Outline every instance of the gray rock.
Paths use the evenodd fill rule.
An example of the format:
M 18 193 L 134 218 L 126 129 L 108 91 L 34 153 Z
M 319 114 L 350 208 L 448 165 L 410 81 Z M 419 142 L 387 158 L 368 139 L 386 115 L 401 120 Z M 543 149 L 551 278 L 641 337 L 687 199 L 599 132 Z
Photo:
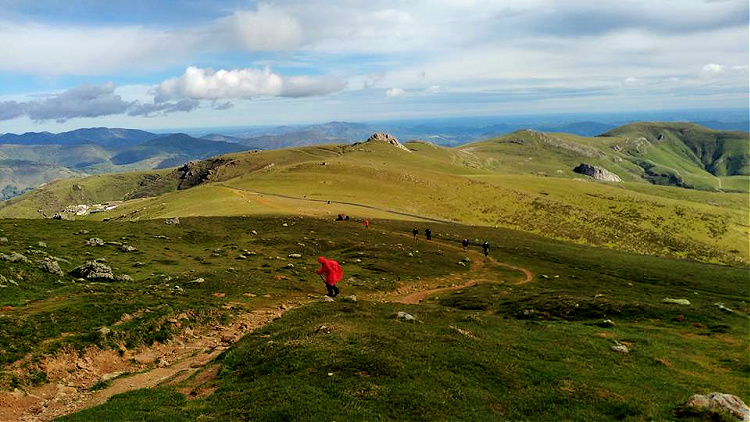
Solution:
M 412 152 L 408 148 L 404 147 L 397 139 L 388 133 L 378 132 L 370 136 L 365 142 L 384 142 L 403 150 L 408 152 Z
M 325 297 L 324 295 L 324 300 L 328 302 L 332 302 L 335 300 L 331 297 L 326 295 Z
M 175 218 L 170 218 L 165 220 L 164 223 L 168 225 L 179 225 L 180 223 L 179 217 L 173 217 Z
M 206 282 L 204 278 L 198 278 L 191 281 L 190 282 L 190 283 L 194 283 L 198 284 Z
M 134 263 L 133 262 L 132 267 L 141 267 L 145 265 L 145 263 L 138 261 Z
M 664 303 L 674 304 L 683 305 L 689 306 L 691 304 L 689 300 L 685 299 L 664 298 L 662 301 Z
M 82 230 L 84 229 L 80 230 L 75 234 L 84 235 L 89 234 L 89 231 L 87 230 Z
M 397 319 L 401 320 L 410 321 L 415 321 L 416 319 L 414 316 L 408 313 L 401 311 L 400 310 L 397 314 Z
M 124 282 L 128 282 L 133 281 L 132 277 L 130 275 L 126 274 L 121 274 L 116 277 L 116 280 L 119 281 Z
M 466 263 L 463 261 L 459 261 L 458 260 L 457 265 L 463 266 L 466 266 Z
M 597 326 L 604 328 L 609 328 L 614 326 L 615 325 L 613 321 L 610 319 L 605 319 L 598 323 L 597 322 Z
M 49 273 L 62 276 L 64 274 L 56 260 L 47 258 L 40 262 L 41 268 L 45 271 Z
M 290 263 L 289 262 L 286 266 L 286 268 L 291 269 L 295 268 L 294 267 L 294 264 Z
M 99 334 L 103 337 L 105 337 L 111 333 L 111 329 L 105 326 L 104 326 L 97 330 Z
M 611 348 L 612 351 L 619 353 L 627 354 L 631 351 L 624 345 L 618 344 L 617 345 L 613 345 Z
M 86 263 L 73 269 L 70 274 L 76 277 L 88 280 L 114 281 L 114 276 L 110 267 L 100 262 L 94 261 L 87 261 Z
M 300 258 L 303 256 L 300 254 L 296 253 L 292 253 L 287 256 L 290 258 Z
M 721 413 L 728 414 L 739 421 L 746 422 L 750 422 L 750 410 L 746 404 L 738 397 L 733 395 L 718 392 L 714 392 L 707 395 L 703 395 L 695 394 L 689 398 L 685 405 L 686 407 L 695 409 L 701 411 L 706 411 L 714 413 Z
M 123 252 L 132 252 L 137 251 L 137 248 L 134 247 L 130 245 L 123 245 L 118 249 Z
M 90 239 L 86 241 L 86 245 L 89 246 L 103 246 L 106 244 L 105 243 L 102 239 L 98 238 L 90 238 Z
M 0 244 L 7 244 L 9 241 L 7 237 L 0 237 Z
M 40 240 L 37 244 L 37 246 L 42 248 L 46 248 L 48 247 L 46 243 L 41 241 Z
M 118 247 L 123 245 L 123 243 L 122 242 L 114 241 L 109 241 L 104 243 L 107 245 L 114 246 L 118 246 Z
M 100 377 L 100 382 L 101 382 L 105 383 L 118 377 L 126 373 L 123 371 L 119 371 L 117 372 L 116 372 L 104 374 Z
M 11 252 L 11 253 L 7 255 L 2 253 L 0 253 L 0 260 L 6 261 L 9 262 L 19 262 L 29 264 L 31 261 L 25 256 L 19 253 L 15 252 Z
M 574 172 L 592 177 L 596 180 L 604 181 L 617 182 L 621 182 L 622 180 L 620 177 L 613 173 L 612 173 L 605 169 L 585 163 L 582 163 L 573 169 Z

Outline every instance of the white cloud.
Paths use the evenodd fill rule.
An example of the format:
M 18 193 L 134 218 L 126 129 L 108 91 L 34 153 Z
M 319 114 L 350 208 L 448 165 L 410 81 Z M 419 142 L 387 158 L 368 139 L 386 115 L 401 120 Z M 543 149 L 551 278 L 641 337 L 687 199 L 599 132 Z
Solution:
M 303 40 L 303 30 L 296 18 L 285 12 L 266 4 L 260 4 L 256 11 L 238 11 L 228 18 L 217 22 L 216 26 L 221 30 L 226 24 L 234 30 L 234 34 L 241 45 L 248 50 L 252 51 L 263 50 L 287 50 L 299 47 Z
M 393 98 L 402 96 L 406 95 L 404 90 L 400 88 L 394 87 L 395 88 L 388 89 L 385 94 L 387 98 Z
M 279 74 L 272 72 L 269 68 L 257 69 L 214 70 L 195 67 L 191 66 L 187 68 L 182 76 L 164 81 L 155 88 L 155 101 L 160 102 L 176 99 L 185 98 L 200 100 L 250 99 L 258 97 L 303 97 L 329 94 L 343 89 L 344 82 L 332 76 L 300 76 L 285 78 Z
M 438 85 L 433 85 L 426 89 L 426 91 L 427 93 L 436 94 L 441 92 L 441 87 Z
M 704 79 L 710 79 L 722 74 L 726 72 L 725 66 L 713 63 L 704 65 L 699 74 L 699 76 Z

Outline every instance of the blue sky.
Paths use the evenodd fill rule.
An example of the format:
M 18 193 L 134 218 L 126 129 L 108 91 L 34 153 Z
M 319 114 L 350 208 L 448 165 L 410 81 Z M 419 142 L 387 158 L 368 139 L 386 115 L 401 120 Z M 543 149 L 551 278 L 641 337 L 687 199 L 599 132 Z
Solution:
M 0 132 L 61 131 L 81 127 L 100 126 L 166 129 L 307 123 L 334 120 L 363 121 L 412 118 L 683 109 L 748 108 L 748 2 L 744 0 L 630 0 L 594 2 L 587 0 L 421 0 L 257 1 L 181 0 L 78 1 L 0 0 Z

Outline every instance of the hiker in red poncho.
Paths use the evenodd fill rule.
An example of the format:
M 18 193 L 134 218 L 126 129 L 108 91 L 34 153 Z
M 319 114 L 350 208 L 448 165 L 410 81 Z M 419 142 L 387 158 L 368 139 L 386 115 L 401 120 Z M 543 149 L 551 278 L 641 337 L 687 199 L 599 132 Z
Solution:
M 338 262 L 334 260 L 329 260 L 322 256 L 318 258 L 318 262 L 322 264 L 321 268 L 315 272 L 319 275 L 325 274 L 325 278 L 324 281 L 328 292 L 327 295 L 332 298 L 339 294 L 339 290 L 335 285 L 343 276 L 342 270 Z

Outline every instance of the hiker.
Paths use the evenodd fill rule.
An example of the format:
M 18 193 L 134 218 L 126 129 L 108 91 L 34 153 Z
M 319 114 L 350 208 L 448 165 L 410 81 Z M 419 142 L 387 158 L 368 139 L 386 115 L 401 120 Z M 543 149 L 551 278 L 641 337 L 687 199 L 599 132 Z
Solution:
M 415 227 L 412 231 L 412 233 L 415 241 L 416 239 L 417 241 L 417 236 L 419 232 L 420 231 L 416 228 Z
M 463 249 L 465 252 L 468 248 L 469 244 L 469 240 L 468 238 L 464 238 L 462 242 Z
M 430 228 L 426 228 L 425 231 L 425 235 L 427 240 L 431 240 L 431 230 Z
M 369 228 L 370 223 L 369 219 L 365 219 L 364 222 L 364 226 L 366 229 Z
M 487 257 L 489 252 L 490 246 L 489 242 L 486 240 L 485 240 L 482 245 L 481 244 L 485 257 Z
M 322 256 L 318 257 L 318 262 L 321 263 L 321 268 L 316 271 L 319 276 L 325 274 L 324 282 L 327 288 L 327 292 L 326 296 L 333 298 L 339 294 L 339 289 L 335 285 L 343 276 L 342 270 L 338 262 L 334 260 L 329 260 Z

